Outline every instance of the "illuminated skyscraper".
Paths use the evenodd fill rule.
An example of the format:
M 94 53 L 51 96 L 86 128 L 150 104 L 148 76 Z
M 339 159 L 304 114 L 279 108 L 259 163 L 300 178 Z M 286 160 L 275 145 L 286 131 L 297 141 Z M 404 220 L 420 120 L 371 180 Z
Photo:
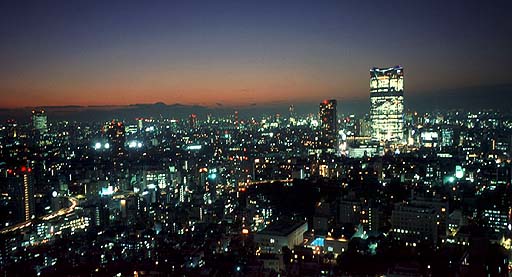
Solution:
M 336 149 L 337 145 L 337 101 L 333 99 L 329 100 L 325 100 L 320 103 L 319 112 L 321 123 L 320 123 L 323 141 L 326 147 L 330 149 Z
M 189 128 L 191 129 L 195 129 L 197 125 L 197 115 L 195 114 L 191 114 L 189 117 Z
M 16 121 L 13 119 L 8 119 L 6 123 L 7 137 L 11 139 L 13 139 L 17 138 L 18 129 L 18 125 Z
M 31 219 L 35 214 L 34 210 L 35 208 L 34 195 L 33 182 L 32 169 L 23 165 L 22 167 L 15 169 L 7 169 L 8 177 L 8 185 L 16 204 L 16 218 L 18 222 L 26 221 Z
M 403 99 L 403 67 L 398 66 L 387 68 L 372 68 L 370 71 L 370 102 L 371 100 L 370 116 L 372 128 L 372 137 L 382 141 L 399 141 L 403 139 L 403 112 L 404 108 Z
M 124 152 L 125 136 L 125 128 L 123 123 L 118 121 L 113 120 L 109 124 L 104 127 L 106 128 L 105 132 L 108 139 L 108 144 L 104 147 L 107 148 L 111 148 L 112 150 L 115 154 L 119 154 Z
M 296 124 L 297 118 L 294 105 L 290 105 L 289 108 L 289 120 L 288 120 L 290 125 L 293 126 L 297 125 Z
M 47 118 L 46 114 L 44 110 L 33 110 L 32 113 L 32 124 L 33 130 L 39 133 L 39 134 L 43 134 L 47 133 Z
M 135 119 L 137 120 L 137 128 L 138 132 L 142 132 L 143 128 L 143 126 L 144 118 L 139 118 Z
M 239 126 L 239 114 L 238 110 L 235 110 L 234 113 L 234 124 L 235 128 L 238 128 Z

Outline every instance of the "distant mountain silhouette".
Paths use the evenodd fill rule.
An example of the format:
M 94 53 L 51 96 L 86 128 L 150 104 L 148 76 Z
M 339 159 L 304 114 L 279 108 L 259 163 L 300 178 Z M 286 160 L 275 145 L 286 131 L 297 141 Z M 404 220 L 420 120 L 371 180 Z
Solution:
M 207 114 L 218 115 L 232 114 L 234 110 L 239 110 L 241 120 L 253 117 L 259 118 L 263 115 L 288 114 L 288 108 L 291 103 L 295 106 L 295 111 L 299 114 L 318 114 L 318 104 L 322 99 L 317 102 L 296 103 L 292 100 L 288 103 L 263 104 L 251 103 L 246 106 L 238 107 L 231 107 L 217 102 L 214 107 L 208 107 L 197 105 L 186 105 L 178 103 L 170 104 L 159 102 L 152 104 L 134 104 L 123 106 L 106 105 L 102 106 L 78 106 L 74 105 L 62 106 L 52 106 L 36 107 L 46 109 L 49 120 L 92 121 L 106 121 L 116 118 L 122 120 L 132 120 L 138 117 L 167 118 L 187 118 L 192 113 L 197 114 L 200 119 L 205 118 Z M 415 110 L 422 112 L 440 110 L 459 109 L 468 110 L 495 109 L 507 112 L 511 111 L 510 104 L 512 100 L 512 84 L 503 84 L 499 85 L 483 86 L 424 92 L 411 92 L 405 91 L 405 103 L 406 109 Z M 363 115 L 369 113 L 369 98 L 352 100 L 338 99 L 338 113 Z M 30 121 L 30 113 L 34 106 L 14 109 L 0 109 L 0 120 L 4 121 L 12 117 L 22 123 Z

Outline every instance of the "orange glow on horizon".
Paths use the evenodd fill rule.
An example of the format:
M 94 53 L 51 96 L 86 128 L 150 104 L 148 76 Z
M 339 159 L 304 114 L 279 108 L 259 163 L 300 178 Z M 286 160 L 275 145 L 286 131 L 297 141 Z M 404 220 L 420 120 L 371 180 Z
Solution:
M 279 89 L 273 90 L 269 89 L 259 90 L 217 90 L 211 89 L 195 90 L 191 89 L 185 90 L 179 90 L 173 93 L 160 90 L 152 92 L 141 90 L 126 89 L 104 90 L 92 90 L 88 94 L 80 90 L 68 93 L 53 93 L 49 92 L 33 93 L 20 92 L 6 93 L 2 102 L 0 108 L 18 108 L 44 106 L 122 106 L 134 104 L 151 104 L 161 102 L 170 105 L 179 103 L 185 105 L 197 105 L 209 107 L 229 106 L 249 106 L 254 104 L 261 105 L 280 103 L 301 102 L 316 102 L 320 99 L 328 97 L 332 98 L 337 90 L 328 88 L 324 89 L 305 88 L 303 89 L 292 88 L 288 89 Z M 346 95 L 347 99 L 354 99 L 359 97 L 355 95 Z M 19 97 L 20 94 L 30 95 L 28 97 Z
M 226 65 L 210 64 L 180 70 L 157 67 L 138 72 L 123 68 L 110 68 L 92 72 L 71 72 L 66 76 L 57 76 L 50 72 L 35 76 L 31 82 L 24 82 L 12 78 L 0 85 L 0 93 L 3 97 L 0 107 L 7 108 L 46 106 L 65 106 L 69 105 L 86 106 L 128 105 L 133 104 L 162 102 L 168 104 L 198 105 L 211 107 L 222 106 L 243 106 L 255 104 L 261 105 L 274 103 L 307 102 L 317 102 L 322 99 L 351 99 L 359 97 L 367 97 L 367 82 L 354 82 L 351 76 L 333 78 L 332 73 L 317 73 L 313 74 L 306 69 L 274 66 L 269 67 L 240 65 Z

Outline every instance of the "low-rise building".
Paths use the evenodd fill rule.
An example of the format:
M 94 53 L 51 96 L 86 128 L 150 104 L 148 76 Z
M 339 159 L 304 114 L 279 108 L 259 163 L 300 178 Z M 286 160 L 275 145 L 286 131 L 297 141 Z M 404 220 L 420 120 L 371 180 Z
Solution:
M 308 225 L 306 221 L 293 222 L 282 220 L 273 222 L 261 231 L 254 234 L 254 241 L 259 247 L 259 251 L 262 253 L 275 253 L 279 254 L 282 253 L 282 248 L 286 246 L 290 249 L 297 245 L 301 245 L 303 242 L 303 235 L 308 229 Z

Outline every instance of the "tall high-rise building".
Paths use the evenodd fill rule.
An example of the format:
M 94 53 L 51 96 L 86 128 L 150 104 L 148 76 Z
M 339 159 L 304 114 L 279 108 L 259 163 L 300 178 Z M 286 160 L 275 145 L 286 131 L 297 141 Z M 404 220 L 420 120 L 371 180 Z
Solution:
M 333 99 L 329 100 L 325 100 L 320 103 L 319 112 L 320 120 L 321 120 L 320 124 L 324 146 L 330 149 L 336 149 L 337 145 L 337 101 Z
M 387 68 L 372 68 L 370 71 L 370 102 L 371 100 L 370 116 L 372 127 L 372 137 L 382 141 L 399 141 L 403 139 L 403 128 L 404 124 L 403 115 L 404 106 L 403 99 L 403 67 L 398 66 Z
M 17 122 L 13 119 L 9 119 L 6 123 L 6 129 L 7 133 L 6 134 L 7 138 L 12 139 L 16 139 L 17 137 L 18 130 L 18 126 Z
M 137 130 L 140 134 L 141 131 L 142 133 L 143 127 L 144 118 L 136 118 L 137 122 Z
M 35 206 L 32 170 L 30 167 L 24 166 L 19 167 L 21 168 L 11 169 L 7 169 L 8 177 L 7 181 L 9 189 L 12 194 L 13 198 L 15 202 L 16 209 L 15 213 L 16 220 L 19 222 L 30 220 L 35 214 Z
M 189 117 L 189 128 L 191 129 L 195 129 L 197 126 L 197 115 L 195 114 L 191 114 Z
M 105 126 L 106 129 L 104 130 L 106 135 L 108 139 L 109 146 L 106 148 L 111 148 L 114 153 L 117 154 L 124 152 L 125 136 L 125 128 L 123 123 L 119 121 L 112 120 L 109 124 Z
M 235 110 L 234 113 L 234 124 L 235 128 L 238 128 L 239 126 L 239 114 L 238 110 Z
M 43 134 L 47 133 L 47 116 L 44 110 L 33 110 L 32 113 L 32 124 L 33 130 L 39 133 L 39 134 Z
M 289 108 L 289 124 L 293 126 L 296 124 L 296 119 L 297 121 L 295 109 L 294 105 L 290 105 Z

